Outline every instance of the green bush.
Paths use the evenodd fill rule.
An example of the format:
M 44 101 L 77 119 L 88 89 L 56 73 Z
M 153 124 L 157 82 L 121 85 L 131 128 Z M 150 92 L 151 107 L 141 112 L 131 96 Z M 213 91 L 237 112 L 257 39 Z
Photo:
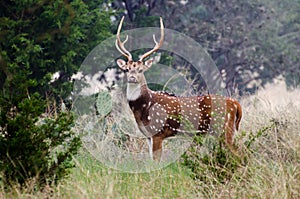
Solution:
M 67 1 L 53 0 L 49 1 L 31 0 L 29 1 L 6 1 L 1 3 L 0 8 L 0 141 L 0 187 L 10 187 L 10 185 L 19 184 L 23 185 L 29 182 L 34 182 L 35 189 L 58 180 L 68 173 L 68 168 L 72 167 L 72 155 L 76 153 L 80 145 L 80 139 L 72 130 L 73 116 L 63 109 L 63 103 L 61 108 L 57 105 L 70 96 L 73 87 L 71 77 L 78 70 L 86 55 L 90 52 L 92 48 L 111 35 L 110 30 L 110 12 L 105 10 L 104 0 L 88 1 L 77 0 L 73 1 Z M 53 74 L 59 74 L 58 79 L 52 79 Z
M 196 181 L 200 181 L 205 183 L 213 179 L 217 181 L 223 183 L 230 179 L 232 175 L 238 167 L 246 161 L 245 156 L 240 154 L 235 150 L 222 146 L 222 142 L 221 138 L 217 138 L 209 135 L 197 135 L 194 139 L 189 149 L 182 157 L 182 164 L 188 167 L 192 172 L 192 178 L 196 180 Z
M 54 182 L 62 178 L 68 172 L 68 168 L 73 167 L 72 159 L 72 155 L 76 153 L 81 143 L 80 139 L 71 129 L 73 121 L 72 115 L 65 113 L 60 113 L 54 118 L 46 118 L 42 119 L 39 117 L 43 110 L 45 102 L 37 97 L 33 95 L 30 99 L 26 98 L 16 105 L 15 110 L 4 110 L 4 108 L 10 108 L 1 103 L 1 133 L 0 140 L 1 162 L 0 169 L 2 176 L 1 182 L 7 185 L 12 185 L 16 182 L 22 184 L 32 180 L 36 181 L 37 187 Z
M 190 169 L 192 173 L 192 178 L 203 183 L 211 182 L 218 183 L 225 183 L 229 181 L 233 176 L 236 171 L 240 168 L 244 167 L 248 164 L 248 160 L 251 155 L 257 153 L 258 149 L 257 148 L 256 143 L 261 137 L 265 137 L 270 130 L 274 130 L 278 125 L 276 120 L 271 120 L 269 125 L 265 126 L 253 133 L 253 132 L 248 133 L 244 132 L 239 133 L 236 139 L 236 142 L 239 142 L 239 146 L 235 146 L 231 148 L 224 146 L 224 141 L 222 137 L 217 137 L 209 135 L 199 135 L 195 137 L 189 149 L 182 157 L 182 164 Z

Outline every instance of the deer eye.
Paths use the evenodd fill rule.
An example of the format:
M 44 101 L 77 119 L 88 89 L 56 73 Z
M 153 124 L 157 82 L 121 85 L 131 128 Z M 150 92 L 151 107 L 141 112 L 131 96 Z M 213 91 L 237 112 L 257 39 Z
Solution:
M 129 72 L 129 69 L 127 68 L 123 70 L 125 73 Z
M 130 65 L 134 62 L 132 61 L 128 61 L 128 65 L 129 63 Z
M 143 71 L 144 70 L 140 69 L 139 68 L 138 73 L 142 73 Z

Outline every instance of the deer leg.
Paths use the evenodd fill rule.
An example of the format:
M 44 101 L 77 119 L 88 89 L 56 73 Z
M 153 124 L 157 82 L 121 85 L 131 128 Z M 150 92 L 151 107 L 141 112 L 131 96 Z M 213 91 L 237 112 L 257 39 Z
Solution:
M 162 153 L 162 144 L 163 140 L 161 136 L 153 136 L 152 138 L 152 142 L 153 146 L 152 144 L 153 156 L 153 160 L 158 161 L 160 161 Z
M 233 139 L 234 123 L 234 116 L 232 112 L 228 112 L 226 117 L 224 130 L 225 136 L 225 142 L 229 147 L 233 145 Z
M 230 150 L 232 152 L 236 154 L 236 155 L 240 155 L 239 154 L 237 146 L 234 145 L 234 134 L 237 130 L 236 123 L 236 111 L 232 110 L 233 111 L 228 111 L 226 116 L 224 128 L 225 144 Z
M 149 154 L 151 159 L 153 159 L 153 140 L 150 136 L 150 138 L 147 138 L 149 150 Z

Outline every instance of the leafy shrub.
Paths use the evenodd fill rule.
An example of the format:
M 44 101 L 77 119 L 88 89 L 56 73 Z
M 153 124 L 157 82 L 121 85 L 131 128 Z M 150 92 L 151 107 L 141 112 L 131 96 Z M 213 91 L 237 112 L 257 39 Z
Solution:
M 279 128 L 285 124 L 275 119 L 271 119 L 269 125 L 262 127 L 255 132 L 241 132 L 236 139 L 237 142 L 241 141 L 239 146 L 233 146 L 234 150 L 221 145 L 225 141 L 221 138 L 214 137 L 210 135 L 199 135 L 195 137 L 191 146 L 187 152 L 182 156 L 182 164 L 190 169 L 191 169 L 193 179 L 204 183 L 212 182 L 217 183 L 225 183 L 232 178 L 233 174 L 240 168 L 245 166 L 248 164 L 248 160 L 251 154 L 256 154 L 259 150 L 257 147 L 257 141 L 263 137 L 267 137 L 269 133 Z
M 71 160 L 80 145 L 80 139 L 72 130 L 73 116 L 58 109 L 55 105 L 59 101 L 69 97 L 73 88 L 71 78 L 78 69 L 83 60 L 92 48 L 110 35 L 110 11 L 104 12 L 104 0 L 88 1 L 62 1 L 58 0 L 48 1 L 31 0 L 25 3 L 21 1 L 8 1 L 0 5 L 0 40 L 1 46 L 0 55 L 0 185 L 7 187 L 13 184 L 22 184 L 35 181 L 34 186 L 38 188 L 48 183 L 55 182 L 63 177 L 73 165 Z M 55 80 L 53 74 L 60 74 Z
M 55 182 L 67 174 L 69 168 L 73 167 L 72 159 L 72 155 L 76 153 L 81 142 L 79 137 L 71 130 L 73 119 L 72 115 L 62 112 L 54 117 L 47 117 L 43 119 L 39 117 L 44 109 L 45 102 L 36 96 L 22 100 L 13 110 L 6 110 L 11 107 L 3 105 L 5 101 L 2 97 L 1 104 L 1 114 L 0 149 L 1 153 L 0 158 L 1 161 L 0 170 L 3 176 L 1 180 L 7 185 L 11 185 L 16 182 L 22 184 L 34 179 L 37 183 L 37 186 L 44 185 L 48 183 Z
M 246 161 L 245 157 L 236 152 L 234 152 L 235 150 L 222 146 L 221 139 L 216 138 L 209 135 L 200 135 L 195 137 L 191 146 L 187 152 L 182 156 L 182 164 L 188 167 L 192 172 L 192 176 L 194 180 L 205 182 L 210 181 L 213 179 L 223 183 L 230 179 L 235 170 L 245 161 Z

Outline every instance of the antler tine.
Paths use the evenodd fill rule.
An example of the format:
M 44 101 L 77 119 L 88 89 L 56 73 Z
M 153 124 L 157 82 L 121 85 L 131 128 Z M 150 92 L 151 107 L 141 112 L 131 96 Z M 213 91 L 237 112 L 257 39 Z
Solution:
M 160 41 L 158 42 L 156 41 L 155 36 L 156 35 L 153 35 L 153 39 L 155 43 L 155 45 L 153 49 L 149 51 L 142 55 L 140 59 L 139 60 L 139 61 L 143 61 L 145 58 L 149 56 L 156 51 L 162 46 L 164 38 L 164 26 L 162 18 L 160 16 L 160 24 L 161 34 Z
M 124 16 L 123 16 L 118 27 L 117 35 L 116 38 L 116 42 L 115 44 L 118 51 L 128 59 L 128 61 L 132 61 L 132 57 L 131 53 L 127 50 L 126 49 L 124 45 L 127 41 L 128 39 L 128 35 L 127 35 L 125 40 L 122 43 L 120 37 L 120 33 L 124 19 Z

